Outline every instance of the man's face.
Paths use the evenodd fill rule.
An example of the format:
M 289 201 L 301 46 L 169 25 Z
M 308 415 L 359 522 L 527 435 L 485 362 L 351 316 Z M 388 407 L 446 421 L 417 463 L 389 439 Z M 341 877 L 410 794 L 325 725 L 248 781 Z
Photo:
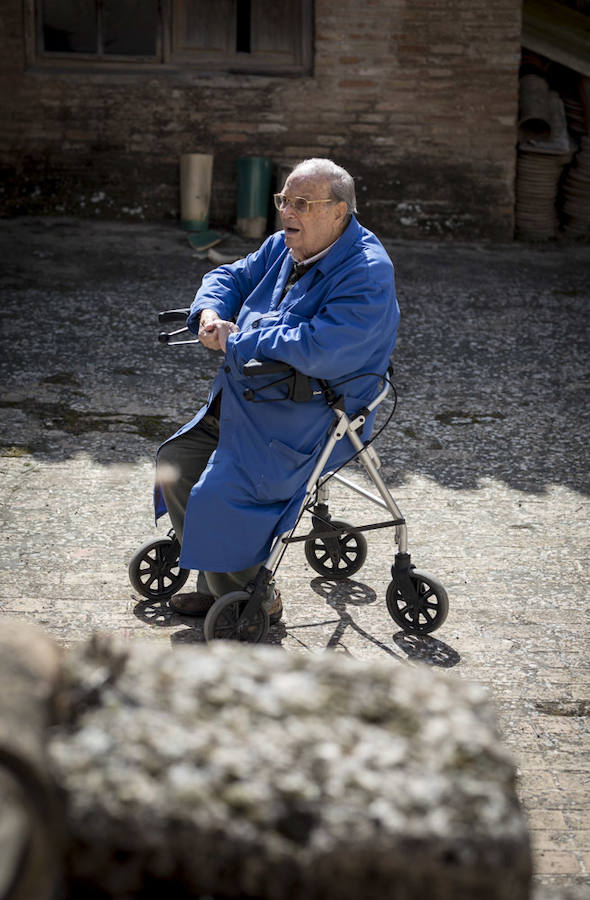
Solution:
M 342 201 L 312 203 L 309 207 L 309 211 L 298 213 L 291 204 L 280 212 L 281 220 L 284 229 L 286 246 L 293 251 L 294 257 L 299 261 L 312 257 L 333 243 L 342 233 L 346 223 L 347 211 L 346 204 Z M 308 200 L 328 200 L 330 196 L 330 184 L 327 179 L 294 174 L 287 178 L 282 193 L 290 198 L 302 197 Z

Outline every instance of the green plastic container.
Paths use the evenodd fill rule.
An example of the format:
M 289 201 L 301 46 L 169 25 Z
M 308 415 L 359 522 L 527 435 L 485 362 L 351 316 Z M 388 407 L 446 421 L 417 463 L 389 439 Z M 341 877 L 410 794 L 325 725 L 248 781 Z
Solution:
M 237 231 L 245 237 L 260 238 L 266 234 L 272 174 L 272 159 L 265 157 L 239 157 L 237 163 Z

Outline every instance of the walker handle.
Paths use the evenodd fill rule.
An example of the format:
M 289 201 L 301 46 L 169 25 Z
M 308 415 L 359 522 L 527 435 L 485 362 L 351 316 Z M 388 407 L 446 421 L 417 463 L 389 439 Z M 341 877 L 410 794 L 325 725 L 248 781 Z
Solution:
M 165 323 L 181 319 L 185 321 L 190 311 L 189 307 L 180 309 L 167 310 L 159 313 L 158 319 L 160 323 Z

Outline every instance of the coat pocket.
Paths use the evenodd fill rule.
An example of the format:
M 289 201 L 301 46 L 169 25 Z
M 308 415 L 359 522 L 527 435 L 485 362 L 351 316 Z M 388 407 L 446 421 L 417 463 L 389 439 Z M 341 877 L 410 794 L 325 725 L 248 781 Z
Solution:
M 256 485 L 257 498 L 265 502 L 278 502 L 292 499 L 299 489 L 304 487 L 313 469 L 317 454 L 315 451 L 305 453 L 297 450 L 277 439 L 272 439 L 267 446 L 267 450 L 260 462 L 261 467 Z

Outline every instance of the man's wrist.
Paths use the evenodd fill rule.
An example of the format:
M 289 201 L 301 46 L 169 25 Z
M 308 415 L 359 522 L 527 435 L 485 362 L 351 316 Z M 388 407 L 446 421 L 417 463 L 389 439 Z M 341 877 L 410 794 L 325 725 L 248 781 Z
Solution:
M 214 310 L 210 308 L 205 308 L 200 312 L 199 319 L 199 324 L 206 324 L 219 318 L 218 313 Z

